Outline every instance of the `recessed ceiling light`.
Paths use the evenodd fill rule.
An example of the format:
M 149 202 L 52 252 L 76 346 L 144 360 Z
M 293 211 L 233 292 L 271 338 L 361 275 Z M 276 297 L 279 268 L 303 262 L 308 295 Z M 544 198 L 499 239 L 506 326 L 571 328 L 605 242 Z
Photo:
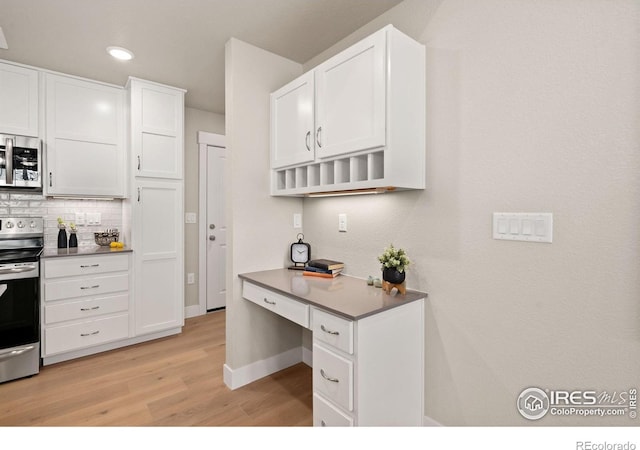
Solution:
M 124 60 L 130 60 L 134 58 L 134 54 L 130 51 L 121 47 L 111 46 L 107 48 L 107 52 L 113 57 L 117 59 Z

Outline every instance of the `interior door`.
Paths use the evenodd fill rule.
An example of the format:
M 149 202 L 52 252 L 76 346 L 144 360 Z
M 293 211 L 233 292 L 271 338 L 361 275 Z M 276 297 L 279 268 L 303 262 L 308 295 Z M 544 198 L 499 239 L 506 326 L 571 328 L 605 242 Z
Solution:
M 222 147 L 207 145 L 207 184 L 206 188 L 207 196 L 207 220 L 206 224 L 207 234 L 207 256 L 206 260 L 207 272 L 206 302 L 208 311 L 224 308 L 226 304 L 226 263 L 227 241 L 227 226 L 224 201 L 225 195 L 225 178 L 227 159 L 227 149 Z

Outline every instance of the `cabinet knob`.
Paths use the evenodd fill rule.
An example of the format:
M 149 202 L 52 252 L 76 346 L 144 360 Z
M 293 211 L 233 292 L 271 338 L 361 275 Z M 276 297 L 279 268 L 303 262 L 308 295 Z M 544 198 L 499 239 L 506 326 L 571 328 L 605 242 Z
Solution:
M 210 241 L 215 241 L 216 237 L 214 235 L 210 235 L 209 238 Z
M 209 227 L 209 229 L 213 230 L 214 228 L 215 230 L 215 226 L 214 224 L 210 224 Z

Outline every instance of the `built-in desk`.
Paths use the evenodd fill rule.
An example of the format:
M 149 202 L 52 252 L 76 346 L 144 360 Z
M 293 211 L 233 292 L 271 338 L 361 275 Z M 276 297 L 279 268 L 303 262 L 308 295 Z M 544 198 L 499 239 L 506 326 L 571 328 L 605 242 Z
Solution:
M 365 280 L 342 275 L 332 279 L 304 276 L 299 270 L 276 269 L 242 274 L 244 298 L 311 330 L 313 334 L 313 413 L 315 426 L 422 426 L 424 412 L 424 303 L 428 294 L 409 290 L 403 295 L 394 290 L 389 295 L 381 289 L 367 285 Z

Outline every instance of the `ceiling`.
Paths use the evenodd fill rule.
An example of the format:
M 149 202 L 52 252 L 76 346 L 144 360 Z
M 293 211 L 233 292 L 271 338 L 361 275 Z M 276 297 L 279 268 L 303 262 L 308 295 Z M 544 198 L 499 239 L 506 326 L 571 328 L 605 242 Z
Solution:
M 90 0 L 0 0 L 0 24 L 8 44 L 8 49 L 0 49 L 0 59 L 7 60 L 124 86 L 129 75 L 187 89 L 186 106 L 216 113 L 224 113 L 224 45 L 233 37 L 303 64 L 398 3 L 402 0 Z M 116 61 L 106 53 L 106 46 L 128 47 L 136 56 L 129 62 Z

